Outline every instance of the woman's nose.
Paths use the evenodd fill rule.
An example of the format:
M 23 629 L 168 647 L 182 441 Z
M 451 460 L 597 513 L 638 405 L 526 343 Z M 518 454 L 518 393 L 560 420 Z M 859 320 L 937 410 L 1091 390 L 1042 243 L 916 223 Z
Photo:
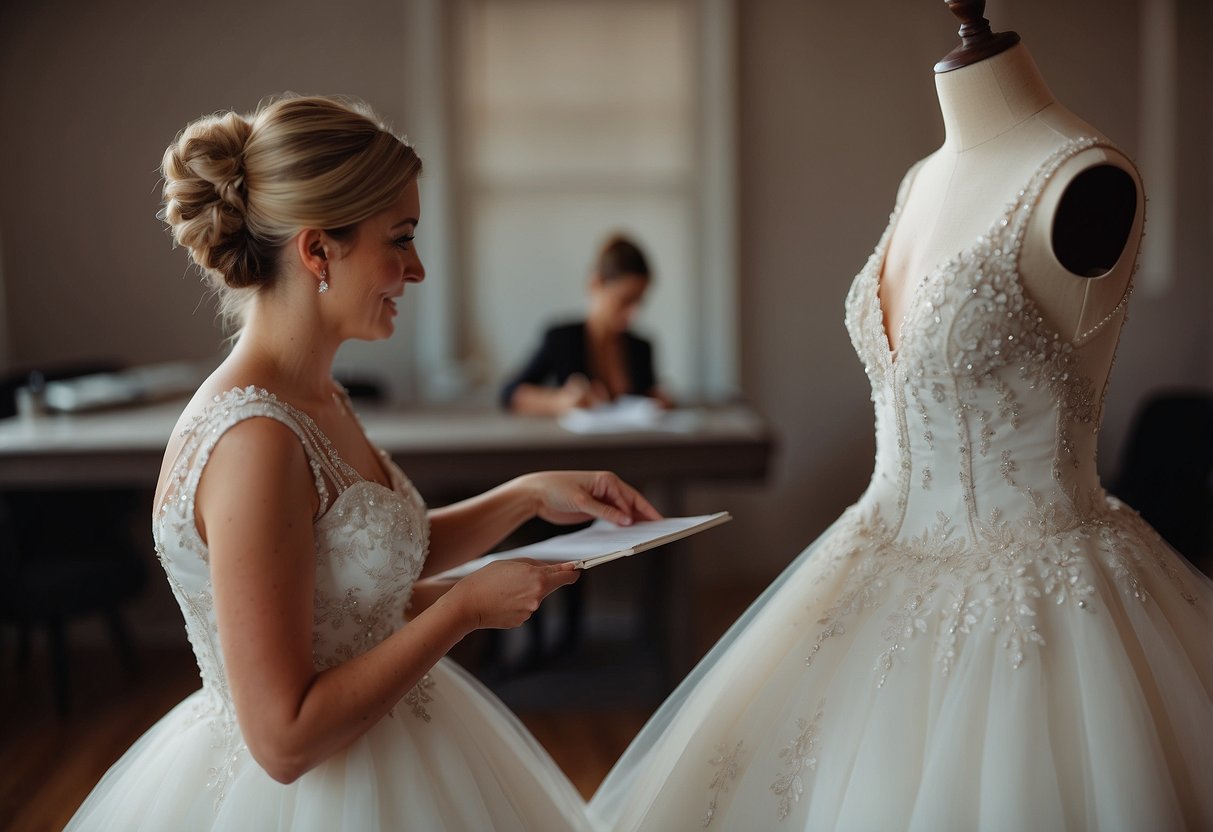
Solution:
M 426 272 L 419 255 L 415 254 L 412 262 L 406 265 L 405 274 L 405 278 L 406 282 L 422 282 L 426 276 Z

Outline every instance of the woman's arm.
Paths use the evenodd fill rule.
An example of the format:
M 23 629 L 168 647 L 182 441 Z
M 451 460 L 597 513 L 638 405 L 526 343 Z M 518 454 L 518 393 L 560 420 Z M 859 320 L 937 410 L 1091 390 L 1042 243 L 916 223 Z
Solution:
M 422 577 L 437 574 L 486 553 L 525 521 L 538 516 L 551 522 L 566 524 L 601 518 L 624 526 L 638 520 L 660 519 L 660 515 L 642 495 L 610 472 L 553 471 L 524 475 L 476 497 L 429 512 L 430 528 L 430 546 Z
M 558 416 L 573 408 L 590 406 L 607 398 L 584 375 L 574 374 L 560 387 L 553 388 L 522 382 L 513 386 L 508 402 L 509 409 L 513 412 L 524 415 Z
M 523 523 L 535 516 L 537 510 L 533 495 L 526 486 L 525 478 L 517 478 L 479 495 L 445 507 L 429 510 L 428 515 L 430 528 L 428 553 L 421 577 L 438 574 L 487 552 Z
M 411 620 L 430 607 L 440 598 L 456 585 L 458 578 L 431 578 L 429 579 L 419 579 L 414 583 L 408 604 L 404 611 L 404 620 Z
M 226 673 L 243 735 L 254 758 L 276 781 L 290 782 L 354 740 L 382 718 L 456 642 L 476 627 L 518 626 L 549 592 L 577 578 L 570 565 L 543 568 L 517 562 L 496 564 L 470 576 L 373 649 L 343 664 L 317 673 L 312 656 L 314 584 L 313 491 L 311 472 L 299 442 L 287 427 L 268 419 L 250 419 L 231 428 L 211 454 L 195 496 L 200 528 L 208 545 L 214 597 Z
M 550 328 L 545 332 L 541 345 L 524 367 L 501 390 L 501 405 L 512 412 L 528 415 L 559 415 L 575 407 L 589 406 L 608 397 L 598 384 L 591 383 L 586 377 L 585 340 L 584 326 L 575 324 Z
M 549 328 L 544 334 L 539 347 L 531 356 L 524 367 L 515 374 L 510 379 L 502 388 L 500 394 L 500 405 L 507 410 L 515 410 L 515 397 L 520 388 L 543 391 L 547 389 L 546 384 L 558 373 L 556 365 L 562 353 L 555 341 L 559 340 L 558 330 Z M 518 403 L 525 405 L 526 394 L 523 394 L 523 400 Z

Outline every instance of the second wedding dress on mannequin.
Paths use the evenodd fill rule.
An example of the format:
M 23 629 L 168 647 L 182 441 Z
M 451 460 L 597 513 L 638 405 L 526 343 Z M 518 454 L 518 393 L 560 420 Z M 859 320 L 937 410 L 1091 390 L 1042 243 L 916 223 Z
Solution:
M 948 136 L 943 146 L 907 173 L 886 232 L 846 298 L 846 324 L 872 385 L 878 452 L 871 482 L 861 499 L 798 557 L 727 633 L 640 733 L 590 803 L 594 820 L 607 829 L 985 830 L 1192 830 L 1213 828 L 1213 750 L 1213 583 L 1196 571 L 1133 512 L 1101 489 L 1096 471 L 1096 440 L 1105 386 L 1125 312 L 1144 214 L 1137 173 L 1124 155 L 1054 100 L 1024 46 L 936 76 Z

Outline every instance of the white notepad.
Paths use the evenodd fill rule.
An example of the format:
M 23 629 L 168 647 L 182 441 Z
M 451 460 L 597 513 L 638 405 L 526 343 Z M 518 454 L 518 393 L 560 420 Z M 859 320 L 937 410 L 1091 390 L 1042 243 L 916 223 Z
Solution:
M 574 408 L 558 417 L 558 423 L 567 431 L 580 434 L 603 434 L 647 432 L 672 433 L 688 433 L 694 431 L 702 422 L 702 413 L 695 409 L 680 408 L 671 410 L 664 408 L 654 399 L 635 395 L 623 395 L 611 402 L 603 403 L 587 408 Z
M 555 563 L 574 561 L 577 569 L 586 569 L 675 541 L 727 522 L 732 519 L 728 512 L 722 511 L 713 514 L 637 522 L 630 526 L 619 526 L 601 519 L 582 531 L 554 537 L 538 543 L 492 554 L 468 562 L 433 577 L 443 579 L 461 578 L 492 562 L 505 559 L 528 558 Z

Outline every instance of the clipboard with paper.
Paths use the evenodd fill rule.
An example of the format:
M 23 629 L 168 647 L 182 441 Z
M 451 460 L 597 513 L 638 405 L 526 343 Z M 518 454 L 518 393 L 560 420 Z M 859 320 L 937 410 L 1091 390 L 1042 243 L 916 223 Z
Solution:
M 629 526 L 619 526 L 604 520 L 597 520 L 591 526 L 576 532 L 558 536 L 533 544 L 495 553 L 473 560 L 435 576 L 442 579 L 454 579 L 463 577 L 492 562 L 499 560 L 526 558 L 555 563 L 573 561 L 577 569 L 587 569 L 676 541 L 728 522 L 733 518 L 726 510 L 712 514 L 637 522 Z

